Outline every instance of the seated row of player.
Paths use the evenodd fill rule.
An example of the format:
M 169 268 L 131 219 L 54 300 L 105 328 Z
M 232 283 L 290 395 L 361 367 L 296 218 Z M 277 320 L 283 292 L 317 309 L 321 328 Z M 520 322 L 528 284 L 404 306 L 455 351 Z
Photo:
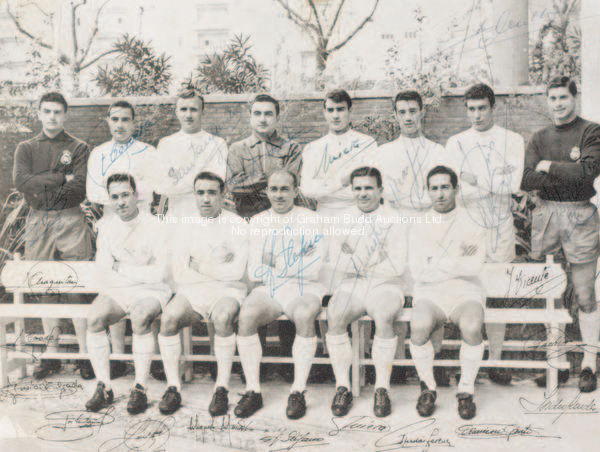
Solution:
M 317 212 L 293 205 L 299 191 L 295 174 L 281 170 L 269 176 L 267 194 L 272 207 L 252 219 L 249 226 L 235 214 L 223 209 L 224 181 L 212 172 L 201 172 L 194 179 L 197 218 L 208 220 L 172 227 L 137 209 L 135 180 L 128 174 L 112 174 L 107 181 L 107 191 L 116 214 L 102 219 L 98 226 L 97 262 L 101 291 L 93 304 L 88 320 L 88 349 L 98 382 L 94 395 L 86 404 L 87 410 L 99 411 L 113 402 L 109 364 L 110 346 L 106 328 L 129 314 L 132 323 L 135 384 L 126 407 L 132 415 L 147 410 L 146 384 L 155 343 L 149 325 L 161 315 L 159 343 L 168 383 L 158 409 L 164 414 L 174 413 L 181 405 L 179 365 L 181 354 L 180 330 L 199 317 L 214 322 L 217 379 L 209 411 L 214 417 L 228 412 L 228 385 L 236 344 L 246 380 L 246 391 L 233 412 L 239 417 L 249 417 L 263 406 L 258 372 L 263 351 L 256 330 L 284 314 L 295 323 L 297 331 L 293 346 L 294 379 L 285 412 L 290 419 L 302 418 L 306 410 L 305 389 L 317 345 L 315 322 L 329 284 L 333 295 L 327 309 L 328 330 L 326 341 L 337 385 L 331 408 L 334 416 L 346 416 L 352 405 L 349 376 L 352 351 L 346 327 L 365 313 L 374 320 L 376 329 L 372 352 L 376 373 L 374 412 L 379 418 L 391 414 L 390 377 L 397 341 L 393 325 L 404 304 L 403 280 L 407 259 L 414 282 L 410 348 L 422 386 L 416 410 L 424 417 L 433 414 L 437 389 L 433 374 L 434 349 L 429 338 L 448 321 L 458 324 L 463 337 L 460 353 L 461 377 L 458 388 L 458 412 L 464 420 L 475 416 L 474 384 L 483 354 L 482 331 L 485 295 L 478 277 L 485 258 L 485 238 L 463 209 L 455 208 L 459 182 L 453 169 L 438 165 L 427 174 L 427 187 L 434 208 L 423 215 L 440 216 L 441 222 L 427 221 L 408 228 L 392 209 L 382 204 L 382 174 L 374 167 L 360 167 L 349 176 L 356 205 L 346 212 L 349 223 L 362 225 L 358 229 L 341 224 L 335 234 L 325 235 Z M 176 288 L 174 297 L 165 281 L 168 272 L 169 248 Z M 323 283 L 321 270 L 326 261 L 333 267 L 334 281 Z M 247 268 L 249 280 L 257 284 L 249 293 L 241 281 Z M 234 321 L 239 318 L 237 336 L 234 331 Z M 167 228 L 174 242 L 168 245 Z

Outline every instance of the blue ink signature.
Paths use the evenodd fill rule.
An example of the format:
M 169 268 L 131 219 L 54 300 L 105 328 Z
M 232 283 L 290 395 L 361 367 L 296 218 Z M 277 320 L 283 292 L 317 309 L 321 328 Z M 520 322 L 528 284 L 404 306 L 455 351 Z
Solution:
M 359 140 L 353 140 L 348 148 L 343 149 L 334 155 L 329 155 L 328 145 L 326 143 L 323 153 L 321 161 L 317 170 L 315 176 L 322 172 L 323 175 L 327 173 L 329 169 L 332 164 L 346 155 L 353 154 L 349 160 L 353 159 L 376 143 L 374 140 L 367 145 L 362 148 Z
M 188 165 L 184 167 L 170 167 L 168 171 L 168 177 L 174 179 L 173 184 L 176 185 L 196 167 L 197 157 L 204 153 L 204 147 L 197 146 L 192 142 L 188 146 L 187 152 L 192 154 L 193 156 L 192 162 Z M 220 156 L 220 151 L 218 145 L 209 157 L 208 161 L 213 161 L 219 158 L 227 158 L 224 156 Z M 210 137 L 208 141 L 204 144 L 205 146 L 217 140 L 211 137 Z
M 135 155 L 145 151 L 149 146 L 146 146 L 141 149 L 134 152 L 128 153 L 128 151 L 137 141 L 131 138 L 128 143 L 124 144 L 114 143 L 109 155 L 109 162 L 105 164 L 105 156 L 106 155 L 102 154 L 101 161 L 101 170 L 103 178 L 107 173 L 111 166 L 117 161 L 124 155 L 126 154 L 129 156 Z
M 308 262 L 305 262 L 305 257 L 309 252 L 313 250 L 317 243 L 325 237 L 321 234 L 316 234 L 312 237 L 306 238 L 302 233 L 300 244 L 300 248 L 299 252 L 296 251 L 297 247 L 296 239 L 288 237 L 292 229 L 286 225 L 280 237 L 276 234 L 271 237 L 267 237 L 263 245 L 262 256 L 267 250 L 273 256 L 272 261 L 276 262 L 279 257 L 285 262 L 283 267 L 277 274 L 274 267 L 266 265 L 259 266 L 254 272 L 254 276 L 262 281 L 264 285 L 269 287 L 271 297 L 273 297 L 278 289 L 291 281 L 297 282 L 300 295 L 303 295 L 304 283 L 304 272 L 320 260 L 322 256 L 317 256 Z M 274 254 L 276 243 L 279 243 L 279 237 L 281 241 L 282 250 L 278 254 Z M 296 271 L 292 276 L 287 274 L 293 271 L 294 266 Z M 279 280 L 284 280 L 281 282 L 276 282 Z

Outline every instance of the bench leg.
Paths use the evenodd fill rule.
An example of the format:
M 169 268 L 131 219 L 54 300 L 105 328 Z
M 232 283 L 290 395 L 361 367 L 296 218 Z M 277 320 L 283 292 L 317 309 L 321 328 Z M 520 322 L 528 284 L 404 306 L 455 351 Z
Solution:
M 0 386 L 4 386 L 8 385 L 8 356 L 6 338 L 6 320 L 0 320 Z
M 24 333 L 24 318 L 17 318 L 14 322 L 15 337 L 20 338 Z M 18 375 L 21 379 L 25 378 L 27 374 L 26 365 L 26 361 L 22 359 L 22 365 L 18 369 Z M 23 304 L 23 292 L 14 292 L 14 304 Z M 21 340 L 15 347 L 18 352 L 23 352 L 24 348 Z
M 192 354 L 192 336 L 191 327 L 187 327 L 182 330 L 183 346 L 183 352 L 184 356 L 188 356 Z M 184 360 L 184 369 L 183 378 L 184 382 L 191 382 L 193 377 L 193 362 Z
M 547 361 L 548 365 L 547 369 L 546 390 L 546 395 L 545 397 L 553 399 L 557 398 L 558 394 L 558 368 L 555 366 L 560 363 L 558 340 L 564 339 L 564 335 L 562 335 L 561 330 L 558 324 L 551 324 L 547 334 L 547 339 L 550 345 L 548 348 L 547 357 Z
M 356 321 L 351 324 L 351 329 L 352 337 L 351 341 L 352 349 L 352 357 L 351 378 L 352 392 L 354 397 L 358 397 L 360 394 L 360 348 L 361 337 L 359 325 L 359 321 Z

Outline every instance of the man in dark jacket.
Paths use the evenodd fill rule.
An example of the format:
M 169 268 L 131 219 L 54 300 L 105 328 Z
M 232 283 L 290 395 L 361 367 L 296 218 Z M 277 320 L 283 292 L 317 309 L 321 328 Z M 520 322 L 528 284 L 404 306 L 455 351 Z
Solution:
M 40 99 L 38 117 L 42 125 L 42 131 L 36 136 L 19 144 L 16 150 L 14 163 L 13 176 L 15 186 L 24 196 L 30 208 L 25 227 L 25 258 L 29 260 L 89 260 L 92 256 L 91 238 L 89 229 L 80 206 L 85 197 L 86 168 L 89 149 L 87 144 L 65 132 L 64 127 L 68 106 L 66 101 L 60 93 L 47 93 Z M 57 352 L 57 342 L 60 331 L 58 319 L 42 319 L 45 334 L 48 338 L 47 352 Z M 41 360 L 34 372 L 34 378 L 43 379 L 60 368 L 60 360 Z M 73 319 L 82 352 L 86 350 L 85 337 L 85 319 Z M 80 363 L 82 378 L 93 378 L 89 361 Z M 52 302 L 56 297 L 45 295 L 40 297 L 41 302 Z M 78 298 L 78 295 L 61 295 L 63 299 Z
M 547 101 L 553 121 L 552 125 L 536 132 L 529 141 L 526 151 L 524 172 L 521 186 L 523 190 L 535 192 L 536 207 L 533 213 L 532 228 L 532 257 L 538 260 L 561 249 L 571 269 L 570 278 L 575 291 L 581 337 L 585 344 L 579 388 L 583 392 L 591 392 L 597 388 L 596 354 L 600 332 L 600 312 L 597 308 L 595 285 L 597 261 L 600 254 L 599 221 L 597 209 L 589 200 L 595 193 L 593 185 L 595 179 L 600 173 L 600 125 L 580 118 L 576 112 L 577 86 L 567 77 L 557 77 L 550 82 L 547 89 Z M 568 371 L 563 371 L 560 379 L 564 381 L 568 378 Z M 545 385 L 545 379 L 539 378 L 536 383 Z

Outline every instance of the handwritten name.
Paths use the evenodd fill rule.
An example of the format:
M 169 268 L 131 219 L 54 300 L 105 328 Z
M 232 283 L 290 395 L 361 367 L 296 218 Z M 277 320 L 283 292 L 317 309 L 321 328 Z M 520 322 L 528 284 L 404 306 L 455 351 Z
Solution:
M 552 422 L 553 424 L 559 420 L 563 415 L 570 414 L 597 414 L 598 410 L 595 399 L 584 401 L 580 401 L 582 395 L 579 391 L 571 400 L 564 400 L 562 397 L 557 399 L 558 389 L 556 389 L 549 394 L 545 394 L 542 402 L 534 402 L 524 397 L 519 397 L 519 404 L 523 409 L 525 414 L 537 414 L 556 415 Z
M 127 154 L 129 156 L 135 155 L 145 151 L 149 147 L 147 146 L 133 152 L 128 152 L 131 147 L 138 142 L 134 139 L 130 139 L 126 144 L 122 144 L 115 142 L 107 158 L 103 153 L 101 159 L 101 169 L 102 177 L 106 176 L 111 166 L 121 159 L 122 156 Z
M 258 440 L 270 447 L 272 452 L 288 450 L 291 450 L 296 447 L 310 447 L 327 445 L 328 444 L 322 437 L 315 436 L 311 433 L 294 430 L 291 431 L 284 427 L 272 433 L 267 434 Z
M 68 442 L 77 441 L 91 437 L 99 432 L 104 425 L 112 424 L 115 419 L 113 415 L 114 407 L 111 407 L 103 413 L 93 413 L 81 410 L 72 410 L 53 412 L 46 415 L 45 418 L 49 422 L 36 429 L 35 433 L 38 438 L 45 441 L 58 442 Z
M 275 266 L 263 265 L 259 266 L 255 271 L 255 277 L 262 280 L 264 285 L 268 286 L 272 297 L 281 286 L 293 281 L 297 283 L 300 295 L 303 295 L 304 285 L 304 277 L 305 271 L 320 260 L 322 256 L 316 256 L 307 262 L 304 258 L 314 250 L 317 243 L 323 238 L 323 234 L 316 234 L 313 236 L 305 236 L 303 233 L 298 244 L 297 238 L 289 238 L 293 230 L 287 226 L 283 229 L 283 234 L 273 234 L 265 240 L 263 247 L 263 254 L 268 253 L 272 256 L 272 260 Z M 281 251 L 275 253 L 276 248 L 279 248 L 279 244 L 281 247 Z
M 377 439 L 374 444 L 379 452 L 390 451 L 405 448 L 410 448 L 419 447 L 428 448 L 433 446 L 442 447 L 454 447 L 453 443 L 447 438 L 440 436 L 439 428 L 435 427 L 436 421 L 435 417 L 399 427 L 393 427 L 390 432 Z M 421 431 L 419 435 L 414 434 Z
M 457 435 L 462 438 L 473 439 L 495 439 L 499 438 L 506 439 L 507 443 L 512 437 L 524 437 L 545 438 L 560 439 L 560 436 L 548 435 L 541 433 L 542 428 L 538 428 L 531 425 L 522 426 L 517 424 L 468 424 L 457 427 L 456 431 Z
M 149 418 L 138 422 L 125 429 L 124 434 L 120 437 L 110 439 L 101 444 L 99 448 L 99 452 L 103 452 L 115 450 L 124 447 L 129 450 L 161 450 L 168 440 L 170 436 L 171 428 L 175 422 L 174 417 L 170 416 L 160 420 L 153 419 Z
M 10 400 L 15 405 L 19 399 L 26 400 L 37 399 L 42 398 L 46 399 L 55 398 L 61 399 L 65 397 L 73 395 L 80 391 L 83 391 L 83 387 L 77 380 L 67 381 L 33 381 L 29 380 L 18 383 L 9 384 L 0 388 L 0 401 Z
M 373 433 L 382 433 L 390 430 L 390 426 L 386 423 L 368 416 L 354 416 L 342 424 L 338 425 L 335 418 L 332 416 L 331 421 L 335 427 L 335 428 L 328 432 L 329 436 L 337 436 L 340 432 L 347 431 L 357 431 Z

